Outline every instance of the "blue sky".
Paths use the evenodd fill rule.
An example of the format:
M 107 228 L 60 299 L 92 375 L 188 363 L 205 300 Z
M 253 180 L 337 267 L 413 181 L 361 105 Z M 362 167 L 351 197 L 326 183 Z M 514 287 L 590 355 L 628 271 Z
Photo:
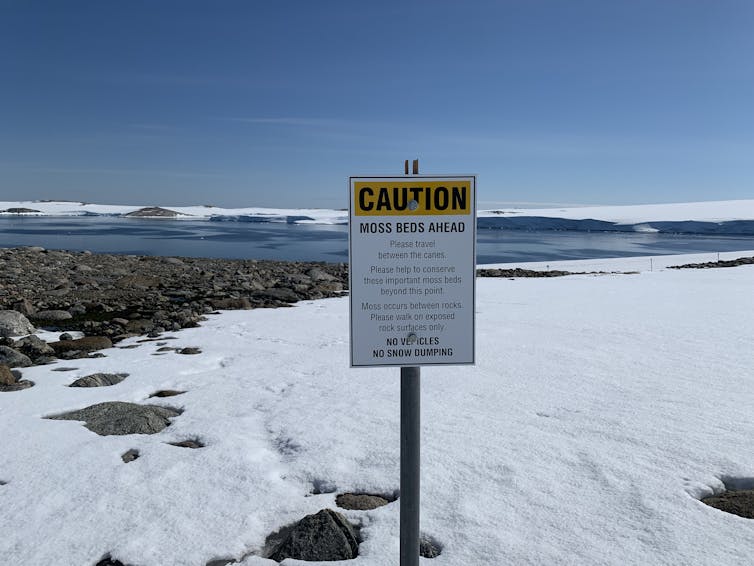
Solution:
M 124 204 L 347 207 L 347 176 L 401 174 L 403 159 L 420 158 L 422 174 L 477 174 L 480 208 L 503 203 L 620 204 L 754 198 L 754 3 L 750 0 L 623 0 L 375 1 L 339 0 L 215 1 L 3 0 L 0 15 L 0 200 L 65 199 Z

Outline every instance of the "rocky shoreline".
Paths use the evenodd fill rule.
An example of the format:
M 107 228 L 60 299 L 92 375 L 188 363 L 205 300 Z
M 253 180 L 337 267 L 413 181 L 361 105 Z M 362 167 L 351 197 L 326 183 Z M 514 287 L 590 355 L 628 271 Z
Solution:
M 37 247 L 0 249 L 0 366 L 15 368 L 49 363 L 55 360 L 99 356 L 97 352 L 130 337 L 144 335 L 155 337 L 165 332 L 197 326 L 206 314 L 222 309 L 244 309 L 288 306 L 298 301 L 340 296 L 348 287 L 347 264 L 138 256 L 48 250 Z M 33 333 L 34 327 L 60 332 L 60 340 L 48 343 L 33 335 L 19 340 L 10 337 Z M 18 379 L 14 382 L 6 372 L 0 387 L 7 391 L 33 385 Z M 84 338 L 72 339 L 69 331 L 83 332 Z
M 0 249 L 0 309 L 19 311 L 38 327 L 53 327 L 61 331 L 78 330 L 89 336 L 105 336 L 116 342 L 130 336 L 196 326 L 204 314 L 220 309 L 240 309 L 287 306 L 298 301 L 338 296 L 348 287 L 347 264 L 140 256 L 45 250 L 37 247 Z

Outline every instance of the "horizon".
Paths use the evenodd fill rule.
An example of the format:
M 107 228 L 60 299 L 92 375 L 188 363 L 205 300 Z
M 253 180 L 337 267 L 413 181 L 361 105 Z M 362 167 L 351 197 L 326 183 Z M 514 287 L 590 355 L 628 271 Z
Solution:
M 401 175 L 404 159 L 420 159 L 422 174 L 477 174 L 480 205 L 540 207 L 635 205 L 749 199 L 754 193 L 754 69 L 747 54 L 754 51 L 754 3 L 738 0 L 609 3 L 589 0 L 576 4 L 547 0 L 484 0 L 469 6 L 446 0 L 353 4 L 343 0 L 322 4 L 291 0 L 271 4 L 133 1 L 126 6 L 74 0 L 63 5 L 14 2 L 2 10 L 0 48 L 15 55 L 0 63 L 8 87 L 0 92 L 0 201 L 65 200 L 189 206 L 207 202 L 219 207 L 310 208 L 340 209 L 347 205 L 348 176 Z

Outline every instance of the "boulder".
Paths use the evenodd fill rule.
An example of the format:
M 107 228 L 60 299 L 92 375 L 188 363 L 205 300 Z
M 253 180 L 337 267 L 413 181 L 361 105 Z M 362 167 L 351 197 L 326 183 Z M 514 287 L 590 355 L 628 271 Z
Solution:
M 336 499 L 336 505 L 341 508 L 349 510 L 372 510 L 388 504 L 390 502 L 385 498 L 377 495 L 350 493 L 345 493 L 337 496 Z
M 55 354 L 54 349 L 49 346 L 45 341 L 34 335 L 30 335 L 17 341 L 14 346 L 15 349 L 33 359 L 43 356 L 50 356 Z
M 330 509 L 324 509 L 315 514 L 306 516 L 285 533 L 285 537 L 268 558 L 280 562 L 287 558 L 309 561 L 327 561 L 346 560 L 356 558 L 358 554 L 358 540 L 353 527 L 344 516 Z
M 4 337 L 26 335 L 34 332 L 34 327 L 24 315 L 14 310 L 0 310 L 0 336 Z
M 22 314 L 27 317 L 34 314 L 37 309 L 33 305 L 28 299 L 23 299 L 12 304 L 12 309 Z
M 108 373 L 97 373 L 79 378 L 69 385 L 69 387 L 96 387 L 109 386 L 117 384 L 124 380 L 129 375 L 126 373 L 120 373 L 116 374 Z
M 20 372 L 10 370 L 7 365 L 0 364 L 0 392 L 9 392 L 22 390 L 33 386 L 34 383 L 30 381 L 20 379 Z
M 57 322 L 62 321 L 69 320 L 73 318 L 70 312 L 63 310 L 42 310 L 44 311 L 39 311 L 33 315 L 33 319 L 43 321 Z
M 7 346 L 0 346 L 0 364 L 4 364 L 11 368 L 18 367 L 27 367 L 32 365 L 32 361 L 29 357 L 14 349 Z
M 61 335 L 61 341 L 53 342 L 48 345 L 58 354 L 71 351 L 90 352 L 112 347 L 112 343 L 109 338 L 102 336 L 89 336 L 77 339 L 63 340 Z
M 13 374 L 8 366 L 4 364 L 0 364 L 0 385 L 12 385 L 16 383 L 16 378 Z
M 180 411 L 176 409 L 152 405 L 142 405 L 124 402 L 103 402 L 76 411 L 50 416 L 45 418 L 56 420 L 70 420 L 85 421 L 85 427 L 97 434 L 102 435 L 153 434 L 159 432 L 170 425 L 170 419 L 179 415 Z

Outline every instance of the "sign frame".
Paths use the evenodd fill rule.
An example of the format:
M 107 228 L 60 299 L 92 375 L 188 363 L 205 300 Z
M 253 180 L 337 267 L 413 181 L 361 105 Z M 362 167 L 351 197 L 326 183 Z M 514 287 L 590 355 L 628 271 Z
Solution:
M 476 175 L 453 175 L 368 176 L 349 176 L 349 312 L 350 367 L 412 367 L 426 365 L 474 365 L 476 356 L 476 243 L 477 221 L 476 196 Z M 354 259 L 367 248 L 372 252 L 382 245 L 385 252 L 389 251 L 386 245 L 391 238 L 413 238 L 412 242 L 424 241 L 436 245 L 437 240 L 450 247 L 451 256 L 443 263 L 454 268 L 450 272 L 459 275 L 460 284 L 455 287 L 445 282 L 443 289 L 448 288 L 463 298 L 461 310 L 463 320 L 449 326 L 461 345 L 459 355 L 454 352 L 446 360 L 438 359 L 437 355 L 431 357 L 416 355 L 365 361 L 363 340 L 364 330 L 356 330 L 356 325 L 365 323 L 361 303 L 374 299 L 374 288 L 371 294 L 364 291 L 364 274 L 360 266 L 364 261 Z M 463 234 L 427 234 L 422 226 L 422 233 L 397 233 L 392 230 L 397 224 L 441 223 L 445 226 L 463 221 Z M 367 216 L 377 226 L 392 223 L 390 232 L 366 234 L 372 241 L 364 244 L 364 235 L 357 231 Z M 408 189 L 388 194 L 371 192 L 356 197 L 357 183 L 362 186 L 367 183 Z M 430 340 L 417 331 L 406 334 L 408 340 Z M 468 187 L 468 194 L 453 193 L 454 184 Z M 417 314 L 407 303 L 401 306 L 413 316 Z M 406 255 L 392 254 L 408 262 Z M 393 207 L 386 199 L 394 195 Z M 420 348 L 410 349 L 419 353 Z M 438 193 L 435 189 L 447 189 Z M 462 212 L 454 211 L 453 205 Z

